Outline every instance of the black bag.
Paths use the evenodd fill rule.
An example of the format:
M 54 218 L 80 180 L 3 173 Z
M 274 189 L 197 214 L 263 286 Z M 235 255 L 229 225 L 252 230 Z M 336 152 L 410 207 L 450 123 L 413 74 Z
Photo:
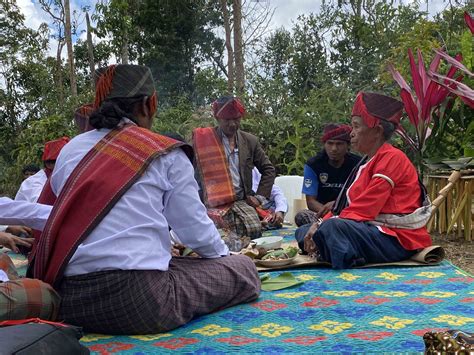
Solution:
M 90 351 L 78 341 L 82 336 L 81 328 L 67 325 L 62 326 L 58 325 L 39 323 L 30 323 L 26 324 L 14 325 L 0 328 L 0 355 L 10 355 L 12 354 L 25 355 L 55 354 L 60 355 L 90 354 Z

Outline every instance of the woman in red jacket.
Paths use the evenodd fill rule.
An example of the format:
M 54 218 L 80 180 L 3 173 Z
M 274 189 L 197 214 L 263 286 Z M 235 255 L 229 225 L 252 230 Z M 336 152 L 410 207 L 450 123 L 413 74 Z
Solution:
M 416 169 L 404 153 L 387 143 L 399 124 L 403 108 L 402 102 L 381 94 L 360 92 L 357 96 L 352 113 L 351 145 L 354 150 L 366 155 L 347 180 L 332 212 L 326 215 L 323 222 L 304 226 L 296 232 L 296 237 L 300 242 L 300 247 L 310 254 L 316 255 L 320 260 L 331 262 L 333 268 L 340 269 L 364 265 L 368 263 L 379 263 L 400 261 L 409 258 L 419 250 L 431 245 L 431 240 L 425 226 L 430 216 L 431 208 L 423 187 L 418 178 Z

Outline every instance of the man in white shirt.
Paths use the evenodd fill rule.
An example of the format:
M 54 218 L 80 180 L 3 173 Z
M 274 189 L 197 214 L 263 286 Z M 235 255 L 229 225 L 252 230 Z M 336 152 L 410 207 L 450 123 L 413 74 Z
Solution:
M 272 213 L 266 218 L 267 221 L 263 220 L 262 223 L 264 227 L 271 228 L 281 228 L 285 215 L 288 210 L 288 205 L 287 200 L 282 191 L 277 185 L 273 184 L 269 200 L 265 201 L 261 206 Z M 260 182 L 261 174 L 255 166 L 252 172 L 252 187 L 253 191 L 256 191 Z
M 25 179 L 22 183 L 15 197 L 15 200 L 33 202 L 37 202 L 38 199 L 48 178 L 52 173 L 57 158 L 61 150 L 64 146 L 69 141 L 69 137 L 63 137 L 58 139 L 46 142 L 45 145 L 42 157 L 44 168 L 40 170 L 35 174 Z
M 249 258 L 240 256 L 228 256 L 228 250 L 200 200 L 193 167 L 186 154 L 189 148 L 186 144 L 149 132 L 156 107 L 156 98 L 152 76 L 149 68 L 133 65 L 108 66 L 98 82 L 96 97 L 96 111 L 90 116 L 90 123 L 95 129 L 77 136 L 65 146 L 57 160 L 50 187 L 57 199 L 47 221 L 37 219 L 45 215 L 47 207 L 39 204 L 34 205 L 37 210 L 32 212 L 25 204 L 17 213 L 15 220 L 43 230 L 34 262 L 34 276 L 54 285 L 60 293 L 62 300 L 59 318 L 69 323 L 81 326 L 87 331 L 114 334 L 146 334 L 167 331 L 189 322 L 194 317 L 234 305 L 256 299 L 260 291 L 260 281 L 254 264 Z M 169 225 L 182 241 L 202 258 L 172 258 Z M 15 201 L 0 198 L 0 223 L 13 222 L 5 214 L 12 214 L 1 206 L 13 209 Z M 20 219 L 26 213 L 30 213 L 30 218 Z

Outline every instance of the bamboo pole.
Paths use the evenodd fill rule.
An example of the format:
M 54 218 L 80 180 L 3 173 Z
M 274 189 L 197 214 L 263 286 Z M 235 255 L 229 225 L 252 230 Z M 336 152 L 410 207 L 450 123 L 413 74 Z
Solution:
M 441 206 L 446 199 L 448 195 L 454 187 L 456 183 L 461 177 L 461 171 L 453 171 L 448 178 L 446 183 L 444 178 L 439 179 L 439 183 L 438 187 L 441 188 L 436 198 L 432 202 L 433 209 L 432 216 L 438 211 L 438 230 L 440 234 L 446 231 L 448 226 L 447 219 L 447 214 L 450 214 L 450 211 L 446 211 L 447 207 L 446 205 Z
M 456 193 L 457 191 L 456 197 L 458 204 L 463 195 L 464 187 L 462 180 L 458 180 L 457 184 L 456 185 Z M 462 229 L 463 223 L 463 219 L 461 215 L 460 214 L 456 221 L 457 227 L 457 239 L 461 239 L 463 235 L 463 227 Z
M 461 176 L 461 172 L 459 171 L 454 171 L 448 178 L 448 182 L 445 186 L 441 181 L 439 186 L 440 188 L 442 184 L 443 185 L 442 189 L 438 192 L 438 195 L 435 200 L 432 201 L 433 208 L 433 212 L 437 210 L 444 201 L 449 192 L 452 190 L 455 184 L 459 179 Z
M 470 241 L 471 240 L 472 232 L 472 211 L 471 213 L 472 207 L 472 180 L 466 180 L 464 186 L 464 188 L 466 196 L 466 200 L 464 212 L 464 236 L 466 241 Z

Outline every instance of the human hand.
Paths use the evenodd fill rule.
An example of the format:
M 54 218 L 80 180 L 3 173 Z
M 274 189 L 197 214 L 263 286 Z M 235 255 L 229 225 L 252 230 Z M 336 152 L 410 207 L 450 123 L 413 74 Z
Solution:
M 271 220 L 270 218 L 270 223 L 271 223 L 276 226 L 281 226 L 284 220 L 284 216 L 283 212 L 279 211 L 278 211 L 273 214 Z
M 32 248 L 31 247 L 34 241 L 34 238 L 23 238 L 17 237 L 9 233 L 4 232 L 0 232 L 0 246 L 4 246 L 12 250 L 17 253 L 19 252 L 17 245 L 20 245 L 28 248 Z
M 329 212 L 331 211 L 335 202 L 336 201 L 330 201 L 322 206 L 322 208 L 318 211 L 316 216 L 317 218 L 321 218 Z
M 246 201 L 247 204 L 255 208 L 260 206 L 260 201 L 254 196 L 247 196 Z
M 307 252 L 309 256 L 314 257 L 316 256 L 318 250 L 316 244 L 313 239 L 313 237 L 317 230 L 319 226 L 319 222 L 314 222 L 310 227 L 304 237 L 304 251 L 306 251 Z
M 28 237 L 32 237 L 33 236 L 33 232 L 31 228 L 25 226 L 15 225 L 11 225 L 13 226 L 8 226 L 5 232 L 18 236 L 27 235 Z

